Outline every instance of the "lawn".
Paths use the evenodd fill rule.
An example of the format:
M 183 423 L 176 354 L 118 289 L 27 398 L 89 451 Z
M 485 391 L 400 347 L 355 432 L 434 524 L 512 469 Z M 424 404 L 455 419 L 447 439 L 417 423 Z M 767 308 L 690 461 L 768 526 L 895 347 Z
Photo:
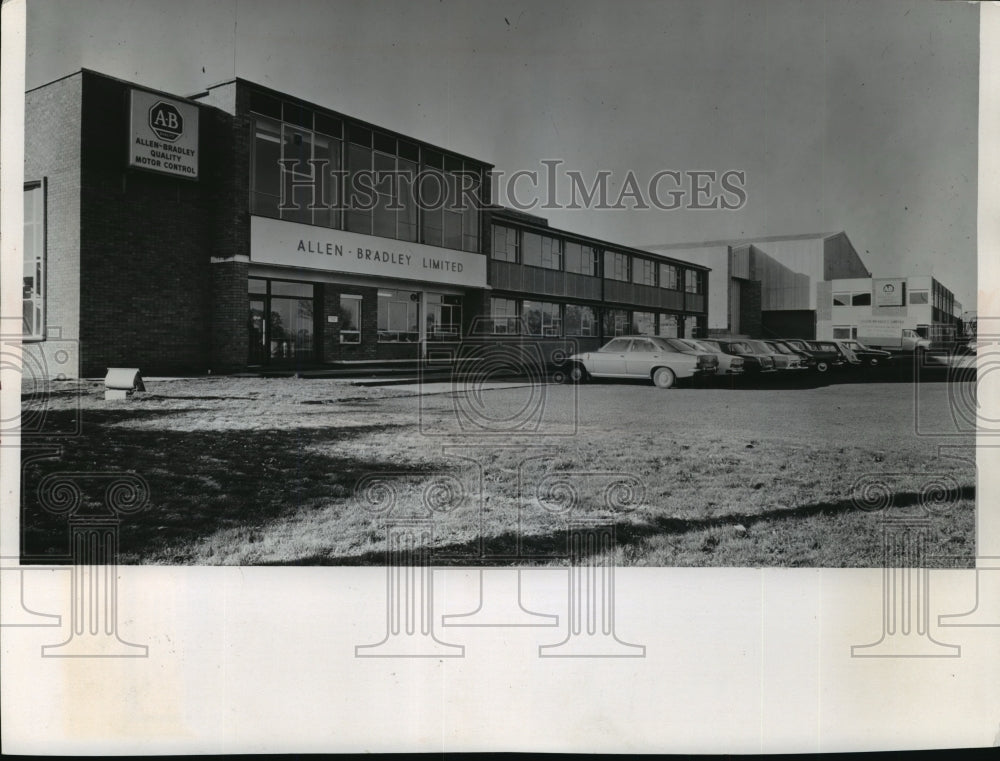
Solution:
M 68 557 L 68 520 L 40 508 L 38 486 L 52 473 L 73 473 L 86 505 L 97 507 L 115 474 L 131 473 L 148 483 L 149 503 L 140 511 L 120 518 L 121 563 L 214 564 L 374 564 L 384 562 L 386 523 L 416 519 L 434 535 L 428 542 L 434 563 L 472 565 L 565 564 L 567 522 L 584 519 L 615 524 L 615 558 L 622 565 L 871 567 L 881 564 L 883 526 L 926 516 L 927 566 L 971 567 L 974 557 L 975 470 L 970 461 L 938 455 L 939 443 L 972 445 L 971 436 L 944 438 L 915 434 L 918 400 L 921 431 L 942 432 L 954 426 L 949 404 L 956 391 L 945 382 L 834 384 L 783 388 L 681 388 L 664 391 L 639 383 L 527 386 L 480 391 L 421 394 L 412 386 L 358 387 L 342 381 L 221 377 L 151 381 L 128 402 L 105 402 L 98 382 L 58 385 L 44 398 L 26 397 L 24 406 L 41 432 L 24 438 L 22 537 L 25 562 L 58 562 Z M 879 510 L 857 509 L 858 479 L 882 491 L 892 506 Z

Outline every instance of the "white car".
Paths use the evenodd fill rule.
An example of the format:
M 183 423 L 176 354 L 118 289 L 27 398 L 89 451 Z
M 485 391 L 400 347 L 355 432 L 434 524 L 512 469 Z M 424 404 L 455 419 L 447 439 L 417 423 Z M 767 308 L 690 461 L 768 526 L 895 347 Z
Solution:
M 715 354 L 690 352 L 672 344 L 669 339 L 651 336 L 624 336 L 613 339 L 596 351 L 576 354 L 569 358 L 570 367 L 569 374 L 570 380 L 577 383 L 583 382 L 590 378 L 649 378 L 658 388 L 672 388 L 679 378 L 690 378 L 696 376 L 713 375 L 718 372 L 719 360 Z

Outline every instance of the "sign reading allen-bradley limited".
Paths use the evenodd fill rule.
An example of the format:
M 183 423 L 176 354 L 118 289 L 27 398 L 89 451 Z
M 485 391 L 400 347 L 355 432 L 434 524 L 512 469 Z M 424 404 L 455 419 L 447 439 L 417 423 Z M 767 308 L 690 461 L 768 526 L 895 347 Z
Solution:
M 193 179 L 198 178 L 198 108 L 191 104 L 167 98 L 143 90 L 131 89 L 129 165 L 135 167 Z
M 486 257 L 479 254 L 278 220 L 253 216 L 251 220 L 251 261 L 258 263 L 324 270 L 363 276 L 371 276 L 473 287 L 486 287 Z

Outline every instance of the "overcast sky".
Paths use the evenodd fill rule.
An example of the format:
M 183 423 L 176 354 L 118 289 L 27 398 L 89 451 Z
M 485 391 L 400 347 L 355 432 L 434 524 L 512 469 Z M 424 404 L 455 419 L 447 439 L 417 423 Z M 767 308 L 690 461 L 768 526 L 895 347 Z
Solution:
M 659 170 L 745 170 L 747 201 L 740 210 L 535 210 L 559 227 L 635 246 L 706 240 L 845 230 L 875 276 L 935 273 L 968 309 L 975 304 L 978 54 L 978 7 L 962 2 L 733 0 L 601 1 L 408 0 L 396 2 L 333 2 L 88 0 L 69 2 L 28 0 L 28 88 L 85 67 L 183 95 L 237 75 L 494 164 L 500 171 L 541 170 L 541 159 L 557 159 L 589 178 L 601 169 L 612 172 L 612 194 L 630 169 L 644 182 Z

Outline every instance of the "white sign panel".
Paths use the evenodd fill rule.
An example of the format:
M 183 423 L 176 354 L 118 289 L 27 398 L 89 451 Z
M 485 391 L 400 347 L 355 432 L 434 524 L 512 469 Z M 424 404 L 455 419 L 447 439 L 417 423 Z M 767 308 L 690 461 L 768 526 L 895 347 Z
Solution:
M 193 179 L 198 179 L 198 161 L 199 109 L 194 105 L 167 98 L 143 90 L 131 89 L 129 165 L 135 167 Z
M 858 335 L 870 338 L 900 338 L 903 330 L 906 326 L 906 321 L 902 318 L 861 318 L 858 324 Z
M 901 279 L 874 279 L 873 284 L 874 305 L 879 306 L 904 306 L 903 300 L 905 280 Z
M 374 276 L 480 288 L 486 287 L 486 259 L 484 255 L 367 235 L 254 216 L 251 220 L 251 261 L 257 263 L 298 267 L 368 276 Z

